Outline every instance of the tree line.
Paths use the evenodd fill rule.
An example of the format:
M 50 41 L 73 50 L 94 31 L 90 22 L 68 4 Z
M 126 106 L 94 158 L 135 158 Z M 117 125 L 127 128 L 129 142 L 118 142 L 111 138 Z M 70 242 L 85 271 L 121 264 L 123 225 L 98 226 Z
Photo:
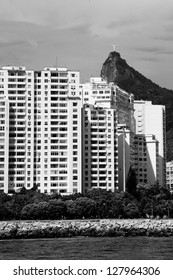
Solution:
M 158 217 L 162 218 L 165 217 L 173 218 L 173 194 L 165 187 L 161 187 L 156 184 L 151 186 L 147 184 L 145 185 L 138 185 L 133 188 L 128 187 L 126 192 L 113 192 L 100 189 L 94 189 L 88 192 L 84 195 L 79 193 L 71 195 L 66 195 L 62 196 L 59 194 L 54 194 L 50 195 L 41 193 L 35 188 L 28 190 L 21 188 L 20 192 L 9 195 L 4 193 L 0 193 L 0 220 L 34 220 L 38 219 L 42 220 L 65 219 L 93 219 L 116 218 L 135 218 Z

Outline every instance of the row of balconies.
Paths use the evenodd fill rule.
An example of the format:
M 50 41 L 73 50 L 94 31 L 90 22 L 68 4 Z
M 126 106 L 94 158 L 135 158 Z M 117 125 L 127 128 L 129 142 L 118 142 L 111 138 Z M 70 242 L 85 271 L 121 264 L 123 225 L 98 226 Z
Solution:
M 9 138 L 23 138 L 21 139 L 26 138 L 26 134 L 18 133 L 19 134 L 15 133 L 9 133 Z

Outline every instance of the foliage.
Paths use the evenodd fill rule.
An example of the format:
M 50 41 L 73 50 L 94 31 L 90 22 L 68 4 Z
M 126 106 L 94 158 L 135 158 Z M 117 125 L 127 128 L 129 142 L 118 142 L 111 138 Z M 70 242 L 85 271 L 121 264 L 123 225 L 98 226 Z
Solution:
M 130 202 L 132 203 L 127 203 L 129 204 L 125 205 L 123 210 L 124 212 L 124 218 L 139 218 L 140 212 L 139 214 L 139 209 L 138 205 L 134 202 Z
M 50 200 L 49 202 L 43 201 L 42 202 L 29 204 L 24 207 L 21 212 L 21 219 L 27 219 L 31 220 L 36 219 L 61 219 L 65 212 L 65 203 L 61 201 L 63 200 L 57 199 L 59 200 L 53 199 L 55 200 Z
M 25 219 L 62 219 L 67 218 L 67 219 L 114 218 L 138 218 L 156 216 L 162 217 L 167 216 L 173 218 L 173 196 L 167 188 L 160 187 L 158 184 L 153 185 L 145 184 L 147 185 L 137 185 L 135 194 L 133 195 L 128 192 L 113 192 L 100 189 L 94 189 L 88 192 L 84 195 L 78 194 L 62 197 L 59 195 L 52 195 L 42 194 L 36 189 L 27 190 L 23 188 L 19 193 L 15 193 L 11 196 L 0 192 L 0 220 Z
M 75 200 L 76 208 L 76 218 L 80 218 L 78 219 L 85 218 L 93 218 L 95 217 L 96 203 L 95 201 L 89 198 L 85 197 L 80 197 Z
M 76 202 L 73 200 L 67 200 L 66 203 L 66 216 L 68 219 L 72 219 L 76 218 Z
M 36 203 L 32 203 L 27 205 L 22 209 L 21 214 L 21 219 L 28 220 L 45 219 L 49 218 L 47 216 L 48 212 L 47 211 L 48 207 L 47 202 L 41 202 L 37 204 Z
M 59 219 L 63 218 L 66 214 L 66 204 L 60 199 L 51 199 L 48 203 L 48 215 L 47 219 Z

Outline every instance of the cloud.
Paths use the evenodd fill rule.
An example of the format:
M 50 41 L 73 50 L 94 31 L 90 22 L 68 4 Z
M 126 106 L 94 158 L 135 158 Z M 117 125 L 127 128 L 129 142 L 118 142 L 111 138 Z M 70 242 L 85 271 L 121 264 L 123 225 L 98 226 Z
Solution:
M 16 47 L 21 47 L 25 45 L 27 46 L 28 45 L 34 47 L 38 46 L 38 44 L 36 42 L 27 40 L 26 41 L 22 40 L 24 41 L 20 40 L 22 41 L 18 40 L 20 41 L 12 41 L 0 42 L 0 48 L 13 47 L 11 48 Z
M 152 57 L 142 56 L 144 57 L 140 57 L 139 60 L 151 62 L 158 63 L 162 60 L 164 60 L 162 58 L 157 56 L 158 57 Z
M 129 17 L 131 18 L 123 18 L 119 20 L 116 20 L 112 22 L 107 25 L 107 28 L 112 29 L 119 27 L 128 27 L 133 25 L 137 25 L 135 24 L 140 21 L 140 22 L 144 21 L 142 19 L 138 19 L 134 17 Z
M 173 34 L 164 34 L 166 35 L 155 36 L 154 39 L 162 41 L 169 42 L 169 41 L 172 42 L 173 40 Z
M 173 50 L 165 49 L 161 47 L 151 47 L 147 46 L 145 47 L 137 46 L 139 47 L 134 47 L 133 50 L 146 53 L 150 53 L 155 54 L 166 55 L 173 54 Z

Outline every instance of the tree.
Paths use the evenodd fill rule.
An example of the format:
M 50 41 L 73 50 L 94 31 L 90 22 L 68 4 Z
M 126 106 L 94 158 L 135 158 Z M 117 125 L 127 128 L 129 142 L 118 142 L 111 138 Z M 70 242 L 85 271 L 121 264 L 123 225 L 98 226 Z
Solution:
M 95 201 L 86 197 L 80 197 L 75 200 L 76 206 L 76 217 L 81 219 L 81 218 L 85 217 L 83 218 L 93 218 L 95 217 L 96 203 Z
M 130 202 L 132 203 L 128 203 L 125 207 L 124 205 L 124 218 L 138 218 L 140 215 L 138 205 L 134 202 Z
M 76 206 L 76 202 L 73 200 L 68 200 L 64 203 L 66 203 L 66 217 L 69 219 L 75 219 L 76 217 L 76 209 L 77 211 Z
M 64 202 L 60 199 L 52 199 L 50 200 L 49 201 L 47 206 L 48 208 L 48 219 L 60 219 L 66 215 L 66 206 L 65 202 Z

